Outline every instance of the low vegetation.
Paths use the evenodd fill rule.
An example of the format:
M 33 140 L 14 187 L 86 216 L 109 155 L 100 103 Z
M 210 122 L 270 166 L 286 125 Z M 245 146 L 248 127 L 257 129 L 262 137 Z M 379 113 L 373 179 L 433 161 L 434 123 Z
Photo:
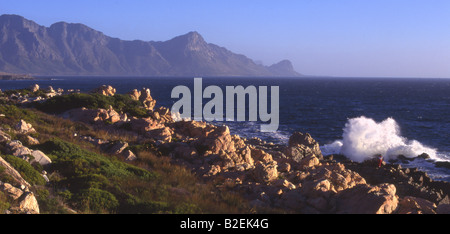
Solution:
M 91 126 L 74 122 L 41 112 L 46 111 L 53 114 L 63 106 L 67 109 L 79 107 L 90 102 L 92 108 L 105 108 L 108 104 L 125 111 L 135 108 L 140 110 L 140 106 L 132 102 L 125 96 L 119 95 L 115 98 L 86 94 L 50 99 L 50 103 L 39 104 L 38 109 L 25 109 L 12 105 L 0 105 L 0 112 L 5 114 L 9 118 L 0 118 L 0 126 L 12 136 L 13 140 L 22 137 L 11 130 L 19 120 L 23 119 L 33 125 L 37 132 L 34 136 L 39 140 L 40 144 L 29 147 L 35 150 L 42 150 L 52 161 L 51 165 L 44 167 L 30 164 L 19 158 L 3 154 L 2 157 L 17 169 L 24 179 L 33 185 L 32 189 L 36 196 L 42 213 L 167 213 L 171 214 L 180 213 L 248 213 L 250 209 L 245 201 L 237 194 L 227 191 L 220 191 L 214 186 L 214 182 L 205 182 L 198 178 L 184 167 L 172 164 L 169 158 L 156 150 L 151 143 L 139 144 L 133 134 L 125 131 L 109 132 L 99 131 Z M 130 147 L 137 156 L 137 160 L 133 162 L 126 162 L 119 156 L 106 154 L 97 147 L 74 136 L 74 133 L 96 137 L 101 137 L 106 140 L 125 140 L 131 143 Z M 10 207 L 11 202 L 0 192 L 0 213 Z M 0 167 L 0 181 L 7 182 L 14 182 L 3 173 Z M 42 170 L 46 170 L 49 181 L 47 184 L 41 175 Z M 71 101 L 76 100 L 77 105 L 68 106 Z
M 84 107 L 90 109 L 94 109 L 101 108 L 106 109 L 111 106 L 117 111 L 121 112 L 128 113 L 133 116 L 140 117 L 147 117 L 147 112 L 140 102 L 134 100 L 128 95 L 117 94 L 112 97 L 99 94 L 87 94 L 83 93 L 81 94 L 74 94 L 59 96 L 54 97 L 41 104 L 37 105 L 37 109 L 38 109 L 47 113 L 54 113 L 59 114 L 72 109 Z

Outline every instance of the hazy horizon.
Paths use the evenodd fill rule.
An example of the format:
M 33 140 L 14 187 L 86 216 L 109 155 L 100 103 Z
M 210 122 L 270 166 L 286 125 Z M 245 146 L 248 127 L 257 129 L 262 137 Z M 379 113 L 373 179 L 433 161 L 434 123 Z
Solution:
M 275 2 L 263 1 L 256 3 L 247 1 L 150 1 L 129 3 L 131 1 L 107 1 L 103 0 L 67 2 L 46 0 L 37 2 L 26 0 L 10 1 L 0 0 L 1 7 L 0 14 L 17 14 L 44 26 L 63 21 L 70 23 L 82 23 L 109 36 L 127 40 L 164 41 L 191 31 L 198 31 L 207 42 L 222 46 L 236 53 L 245 55 L 253 60 L 266 65 L 270 65 L 285 59 L 291 60 L 296 71 L 307 76 L 346 77 L 427 78 L 450 78 L 450 14 L 450 1 L 442 0 L 429 1 L 421 0 L 406 0 L 366 2 L 354 0 L 333 1 L 329 0 L 319 1 L 308 0 Z

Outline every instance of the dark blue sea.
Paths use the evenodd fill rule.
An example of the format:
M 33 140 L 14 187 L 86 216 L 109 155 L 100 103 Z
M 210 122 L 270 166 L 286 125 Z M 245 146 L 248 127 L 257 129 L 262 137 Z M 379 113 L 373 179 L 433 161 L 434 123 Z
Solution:
M 220 86 L 225 94 L 225 86 L 279 86 L 280 94 L 279 118 L 280 122 L 278 131 L 274 133 L 261 133 L 259 122 L 224 122 L 229 126 L 232 133 L 247 137 L 258 137 L 270 142 L 286 144 L 291 134 L 296 131 L 307 132 L 319 141 L 324 154 L 342 153 L 355 161 L 361 161 L 381 152 L 386 159 L 395 159 L 399 154 L 409 158 L 416 158 L 416 160 L 403 164 L 407 167 L 418 167 L 426 171 L 435 179 L 450 181 L 450 169 L 436 168 L 434 161 L 450 161 L 450 79 L 416 78 L 352 78 L 310 77 L 308 78 L 203 78 L 203 88 L 212 85 Z M 183 85 L 193 89 L 194 78 L 176 78 L 90 77 L 42 77 L 32 81 L 0 81 L 0 90 L 27 88 L 36 82 L 43 88 L 50 86 L 54 88 L 77 89 L 86 92 L 104 84 L 109 84 L 116 88 L 118 93 L 127 93 L 133 89 L 150 88 L 152 97 L 157 100 L 157 106 L 171 107 L 178 99 L 170 99 L 173 87 Z M 415 157 L 426 152 L 431 158 L 427 160 Z M 209 101 L 205 99 L 203 104 Z

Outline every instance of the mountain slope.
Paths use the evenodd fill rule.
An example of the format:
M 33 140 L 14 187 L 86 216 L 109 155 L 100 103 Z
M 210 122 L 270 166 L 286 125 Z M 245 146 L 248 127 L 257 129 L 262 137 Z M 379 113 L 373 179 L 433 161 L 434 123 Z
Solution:
M 207 43 L 199 33 L 193 32 L 163 42 L 127 41 L 107 36 L 100 32 L 81 24 L 72 24 L 61 22 L 45 27 L 17 15 L 1 15 L 0 20 L 0 71 L 15 73 L 27 73 L 35 75 L 99 75 L 132 76 L 299 76 L 289 61 L 284 61 L 282 66 L 276 65 L 269 67 L 256 64 L 253 60 L 213 44 Z

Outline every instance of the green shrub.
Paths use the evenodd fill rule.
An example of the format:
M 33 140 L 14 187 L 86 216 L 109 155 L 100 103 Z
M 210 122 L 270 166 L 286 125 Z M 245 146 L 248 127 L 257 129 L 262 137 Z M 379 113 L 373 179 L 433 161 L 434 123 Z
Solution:
M 2 155 L 2 156 L 5 160 L 6 161 L 19 172 L 24 179 L 31 184 L 40 185 L 45 185 L 46 183 L 45 179 L 44 179 L 40 173 L 33 168 L 34 167 L 24 160 L 21 159 L 14 156 L 8 155 Z
M 9 204 L 7 196 L 4 193 L 0 191 L 0 214 L 4 214 L 6 210 L 10 208 L 10 202 Z
M 29 110 L 18 108 L 17 106 L 11 105 L 0 105 L 0 113 L 4 114 L 7 118 L 0 118 L 0 120 L 5 119 L 7 119 L 13 121 L 12 124 L 16 124 L 22 119 L 28 122 L 31 122 L 37 119 L 37 115 L 33 112 Z
M 77 203 L 80 204 L 79 209 L 83 210 L 87 212 L 100 213 L 114 213 L 119 205 L 118 201 L 114 195 L 107 191 L 95 188 L 92 188 L 80 191 L 80 193 L 75 196 Z
M 133 116 L 140 117 L 147 117 L 148 115 L 147 111 L 140 102 L 132 99 L 127 95 L 116 94 L 116 95 L 112 97 L 99 94 L 69 94 L 71 95 L 58 96 L 51 98 L 45 102 L 40 104 L 36 104 L 36 108 L 42 111 L 49 113 L 54 113 L 59 114 L 69 110 L 84 107 L 90 109 L 98 109 L 96 108 L 108 109 L 111 105 L 116 111 L 121 112 L 128 113 Z
M 131 176 L 136 176 L 145 179 L 152 178 L 156 178 L 157 174 L 148 171 L 143 169 L 117 160 L 118 159 L 109 158 L 99 154 L 82 149 L 78 146 L 55 138 L 44 143 L 37 147 L 38 148 L 47 154 L 53 155 L 57 158 L 53 161 L 54 167 L 57 167 L 60 172 L 66 176 L 77 176 L 89 174 L 101 174 L 107 177 L 118 177 L 125 178 Z

